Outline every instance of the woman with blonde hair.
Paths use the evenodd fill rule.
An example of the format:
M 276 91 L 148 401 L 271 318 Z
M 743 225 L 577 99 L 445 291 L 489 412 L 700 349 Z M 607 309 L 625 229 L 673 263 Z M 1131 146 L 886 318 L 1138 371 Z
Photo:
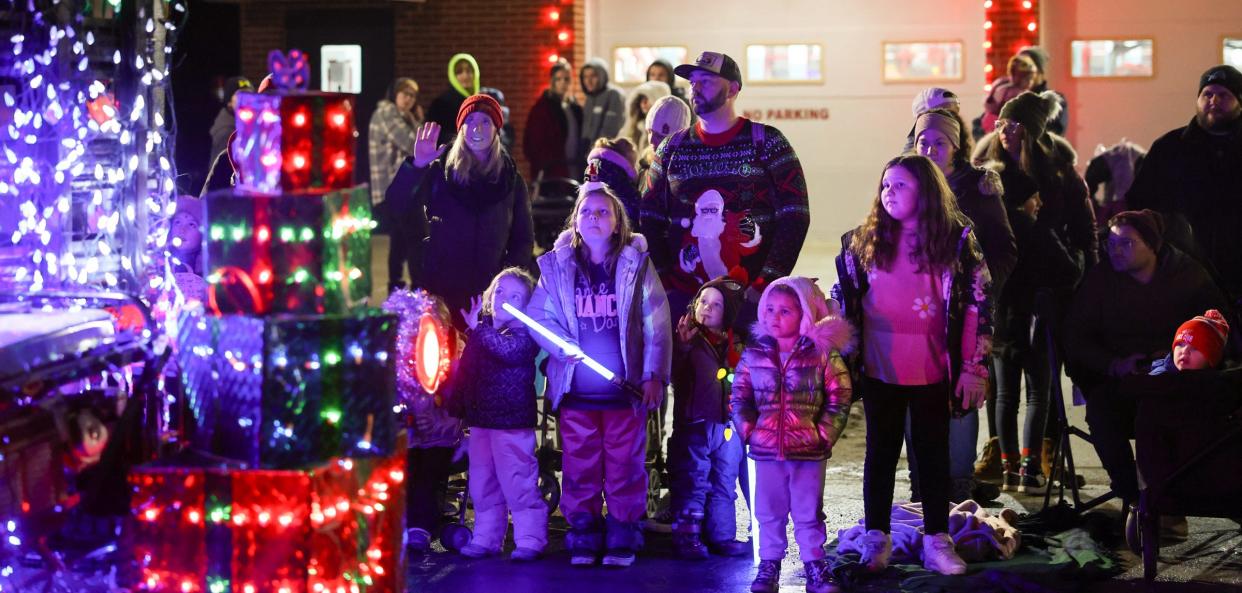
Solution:
M 499 104 L 488 95 L 476 94 L 466 99 L 457 113 L 457 131 L 451 147 L 437 144 L 441 126 L 431 120 L 418 130 L 413 156 L 405 162 L 387 193 L 387 199 L 395 201 L 396 210 L 411 212 L 409 228 L 394 228 L 394 233 L 408 233 L 424 244 L 421 271 L 411 283 L 444 299 L 454 314 L 454 321 L 460 330 L 465 327 L 459 311 L 469 306 L 471 297 L 481 293 L 497 273 L 510 266 L 529 267 L 533 253 L 532 219 L 524 181 L 512 159 L 500 145 L 498 131 L 503 122 Z

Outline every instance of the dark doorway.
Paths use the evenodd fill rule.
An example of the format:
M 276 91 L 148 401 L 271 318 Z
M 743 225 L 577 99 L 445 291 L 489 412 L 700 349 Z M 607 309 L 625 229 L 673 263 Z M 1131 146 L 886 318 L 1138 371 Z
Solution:
M 239 4 L 193 0 L 189 4 L 189 17 L 176 42 L 172 63 L 172 106 L 176 123 L 175 156 L 178 173 L 177 192 L 198 195 L 203 185 L 212 158 L 210 128 L 223 106 L 219 95 L 227 78 L 241 74 L 240 8 Z
M 367 147 L 367 126 L 378 101 L 383 98 L 393 78 L 394 67 L 393 12 L 391 8 L 360 9 L 351 7 L 340 9 L 291 10 L 286 13 L 286 37 L 289 48 L 302 49 L 309 58 L 311 74 L 310 90 L 320 90 L 320 48 L 325 45 L 361 45 L 362 74 L 361 90 L 356 99 L 356 122 L 359 132 L 356 155 L 355 182 L 369 181 L 369 163 Z

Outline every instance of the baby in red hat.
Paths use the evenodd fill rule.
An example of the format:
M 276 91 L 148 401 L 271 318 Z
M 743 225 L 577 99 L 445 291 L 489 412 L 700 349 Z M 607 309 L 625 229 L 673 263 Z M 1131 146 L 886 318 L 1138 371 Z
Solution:
M 1183 323 L 1176 331 L 1173 343 L 1172 361 L 1178 371 L 1216 368 L 1222 362 L 1229 329 L 1228 323 L 1218 310 L 1212 309 Z

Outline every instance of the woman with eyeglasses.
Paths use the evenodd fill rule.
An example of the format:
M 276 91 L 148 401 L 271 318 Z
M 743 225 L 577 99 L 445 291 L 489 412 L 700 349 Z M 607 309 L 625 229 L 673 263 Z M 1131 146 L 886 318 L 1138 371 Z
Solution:
M 1077 155 L 1067 140 L 1047 130 L 1048 123 L 1055 119 L 1061 108 L 1056 94 L 1026 92 L 1004 104 L 993 132 L 982 138 L 974 156 L 975 163 L 999 171 L 1005 192 L 1004 201 L 1018 247 L 1018 262 L 997 302 L 994 359 L 997 395 L 995 415 L 1001 453 L 1003 491 L 1039 492 L 1047 485 L 1045 455 L 1051 443 L 1044 438 L 1051 381 L 1044 336 L 1044 320 L 1035 318 L 1035 295 L 1042 290 L 1052 290 L 1058 311 L 1063 311 L 1084 271 L 1096 263 L 1095 221 L 1085 183 L 1073 167 Z M 1019 386 L 1025 376 L 1027 411 L 1019 449 L 1017 425 Z

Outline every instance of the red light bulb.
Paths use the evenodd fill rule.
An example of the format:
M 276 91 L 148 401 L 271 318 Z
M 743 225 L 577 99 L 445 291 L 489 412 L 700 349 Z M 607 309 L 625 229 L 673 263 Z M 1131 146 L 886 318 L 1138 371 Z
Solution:
M 307 118 L 304 112 L 299 112 L 293 116 L 293 125 L 296 127 L 302 127 L 306 124 Z
M 306 157 L 301 154 L 295 154 L 292 158 L 292 162 L 295 169 L 302 169 L 306 167 L 307 161 Z
M 335 126 L 339 127 L 343 127 L 346 122 L 346 118 L 344 113 L 338 112 L 332 116 L 332 121 Z

